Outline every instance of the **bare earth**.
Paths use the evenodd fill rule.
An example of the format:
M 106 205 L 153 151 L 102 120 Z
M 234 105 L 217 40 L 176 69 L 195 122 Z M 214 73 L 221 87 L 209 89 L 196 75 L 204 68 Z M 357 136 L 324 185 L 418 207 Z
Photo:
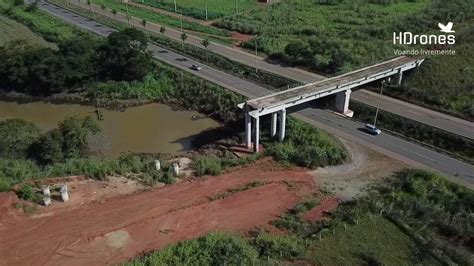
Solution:
M 37 215 L 29 216 L 22 214 L 0 216 L 0 252 L 1 264 L 10 265 L 100 265 L 124 262 L 145 252 L 161 248 L 169 244 L 203 235 L 211 231 L 233 231 L 245 233 L 257 227 L 267 224 L 296 204 L 300 199 L 317 191 L 313 178 L 302 170 L 293 170 L 282 171 L 266 160 L 255 165 L 235 170 L 221 176 L 181 183 L 132 194 L 100 199 L 86 204 L 76 204 L 68 209 L 57 208 L 45 216 L 46 210 L 39 209 Z M 244 191 L 238 192 L 219 200 L 209 200 L 213 196 L 254 181 L 262 181 L 264 185 Z M 283 181 L 291 181 L 291 188 Z M 75 194 L 71 190 L 71 203 Z
M 351 158 L 350 162 L 342 165 L 320 168 L 310 173 L 314 178 L 316 183 L 320 184 L 323 189 L 334 194 L 342 200 L 350 200 L 363 194 L 368 185 L 389 176 L 398 171 L 410 166 L 400 161 L 391 158 L 352 142 L 341 139 L 349 152 Z
M 172 185 L 146 190 L 137 182 L 118 177 L 112 178 L 106 182 L 85 179 L 67 180 L 71 193 L 71 200 L 65 203 L 55 202 L 49 207 L 39 207 L 33 215 L 25 215 L 20 209 L 4 208 L 15 201 L 11 194 L 2 195 L 4 203 L 0 213 L 0 265 L 100 265 L 124 262 L 142 254 L 181 241 L 196 238 L 212 231 L 229 231 L 245 233 L 257 228 L 263 228 L 275 234 L 285 234 L 268 223 L 276 219 L 301 200 L 319 192 L 318 188 L 333 191 L 333 195 L 319 195 L 320 203 L 301 217 L 306 220 L 324 219 L 326 214 L 337 207 L 341 200 L 349 200 L 363 193 L 366 186 L 407 166 L 406 165 L 348 141 L 343 141 L 351 154 L 350 162 L 341 166 L 321 168 L 310 172 L 304 169 L 285 169 L 266 158 L 253 165 L 235 169 L 218 177 L 210 177 L 187 181 Z M 263 185 L 240 192 L 224 193 L 230 189 L 238 188 L 255 181 L 261 181 Z M 224 199 L 215 195 L 227 195 Z

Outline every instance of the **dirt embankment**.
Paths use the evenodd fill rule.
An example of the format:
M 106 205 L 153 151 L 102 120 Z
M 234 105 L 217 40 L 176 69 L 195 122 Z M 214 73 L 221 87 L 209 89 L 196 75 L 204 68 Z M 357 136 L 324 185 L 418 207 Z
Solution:
M 302 198 L 317 191 L 311 176 L 302 171 L 273 171 L 271 167 L 266 167 L 258 164 L 236 170 L 221 176 L 167 186 L 144 192 L 110 198 L 67 210 L 55 211 L 54 215 L 30 217 L 25 215 L 15 218 L 14 222 L 8 217 L 0 218 L 1 228 L 0 256 L 2 264 L 35 265 L 47 264 L 52 265 L 99 265 L 122 262 L 149 251 L 161 248 L 172 243 L 197 237 L 216 230 L 245 232 L 266 224 L 291 208 Z M 263 184 L 236 192 L 221 199 L 212 197 L 256 181 Z M 290 181 L 293 185 L 289 188 L 286 181 Z

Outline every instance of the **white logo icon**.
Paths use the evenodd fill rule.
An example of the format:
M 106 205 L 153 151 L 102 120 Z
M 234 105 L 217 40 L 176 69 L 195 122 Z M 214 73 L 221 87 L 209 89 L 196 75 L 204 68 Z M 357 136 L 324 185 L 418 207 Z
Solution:
M 441 32 L 448 33 L 453 33 L 456 31 L 452 30 L 453 26 L 453 22 L 448 22 L 447 25 L 441 24 L 443 23 L 438 23 L 438 25 L 440 29 Z

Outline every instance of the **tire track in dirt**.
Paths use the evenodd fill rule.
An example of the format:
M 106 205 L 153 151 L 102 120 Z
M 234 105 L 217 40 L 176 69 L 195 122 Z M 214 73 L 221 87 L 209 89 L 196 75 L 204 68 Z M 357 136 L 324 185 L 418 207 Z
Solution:
M 185 182 L 131 195 L 109 199 L 104 202 L 92 203 L 81 208 L 35 219 L 24 217 L 11 227 L 1 231 L 0 257 L 3 264 L 22 264 L 75 265 L 84 264 L 93 265 L 123 262 L 145 252 L 160 248 L 172 243 L 197 237 L 212 231 L 220 230 L 246 232 L 257 226 L 266 224 L 291 208 L 304 196 L 316 191 L 311 176 L 301 171 L 264 172 L 258 170 L 258 165 L 229 173 L 221 176 L 193 182 Z M 255 181 L 263 181 L 264 185 L 235 193 L 222 199 L 209 201 L 209 197 Z M 289 189 L 283 180 L 292 181 L 298 185 Z

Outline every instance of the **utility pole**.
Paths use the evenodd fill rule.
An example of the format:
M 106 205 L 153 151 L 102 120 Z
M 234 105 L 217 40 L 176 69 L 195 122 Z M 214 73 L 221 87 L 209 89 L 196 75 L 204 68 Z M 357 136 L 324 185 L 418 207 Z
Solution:
M 128 4 L 128 0 L 126 0 L 125 3 L 126 5 L 127 19 L 129 27 L 131 28 L 130 18 Z
M 381 101 L 382 94 L 385 82 L 385 80 L 382 80 L 381 84 L 381 88 L 380 92 L 377 106 L 373 126 L 376 127 L 376 124 L 379 110 Z
M 255 73 L 258 74 L 258 56 L 257 43 L 258 35 L 256 35 L 254 43 L 255 43 Z

